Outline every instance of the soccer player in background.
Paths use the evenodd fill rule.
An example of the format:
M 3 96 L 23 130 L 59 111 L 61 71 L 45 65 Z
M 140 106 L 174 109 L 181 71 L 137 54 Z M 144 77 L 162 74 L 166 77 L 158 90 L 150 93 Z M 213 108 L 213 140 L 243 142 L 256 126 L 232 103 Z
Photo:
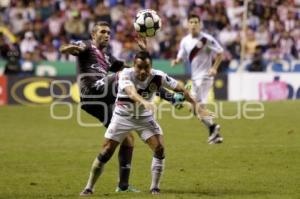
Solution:
M 222 59 L 222 54 L 224 50 L 218 42 L 210 35 L 201 31 L 201 24 L 199 16 L 194 14 L 190 14 L 188 18 L 188 26 L 189 34 L 187 35 L 181 40 L 177 58 L 171 61 L 171 65 L 172 67 L 179 63 L 183 61 L 188 61 L 191 66 L 192 92 L 193 97 L 204 107 L 207 102 L 208 95 L 209 91 L 213 84 L 214 77 L 217 73 L 217 70 Z M 209 120 L 201 120 L 209 130 L 208 144 L 213 144 L 222 143 L 223 139 L 219 133 L 220 129 L 220 125 L 215 123 L 212 118 Z
M 152 178 L 150 189 L 151 194 L 160 194 L 160 189 L 159 185 L 161 176 L 164 169 L 164 165 L 165 155 L 162 129 L 155 120 L 153 115 L 155 107 L 151 102 L 154 93 L 159 91 L 159 88 L 165 86 L 172 90 L 183 93 L 187 101 L 191 103 L 196 115 L 200 117 L 210 117 L 209 113 L 205 110 L 201 108 L 199 104 L 190 96 L 188 91 L 175 80 L 163 72 L 159 70 L 152 69 L 152 60 L 150 54 L 144 50 L 136 54 L 134 61 L 134 67 L 125 69 L 119 73 L 119 78 L 118 91 L 116 103 L 117 104 L 114 110 L 112 120 L 105 134 L 105 138 L 102 149 L 99 155 L 95 158 L 88 181 L 88 185 L 85 189 L 92 189 L 97 180 L 102 173 L 105 164 L 109 161 L 118 145 L 128 136 L 128 132 L 135 130 L 144 142 L 149 145 L 149 146 L 154 153 L 151 166 Z M 100 172 L 95 172 L 96 167 Z
M 107 46 L 109 45 L 110 37 L 110 28 L 108 22 L 98 22 L 93 28 L 91 34 L 92 39 L 85 41 L 79 41 L 64 45 L 59 49 L 63 53 L 68 53 L 77 56 L 80 92 L 81 108 L 91 115 L 95 117 L 106 127 L 109 125 L 114 107 L 116 97 L 117 81 L 117 76 L 114 74 L 108 76 L 108 72 L 116 72 L 121 70 L 125 67 L 128 67 L 123 62 L 118 60 L 105 51 Z M 130 168 L 134 144 L 134 139 L 131 134 L 127 134 L 126 138 L 122 142 L 119 151 L 119 183 L 116 189 L 116 192 L 139 192 L 138 190 L 130 186 L 128 182 L 129 180 Z M 174 104 L 184 100 L 180 94 L 175 95 L 168 92 L 164 89 L 160 89 L 160 96 Z M 91 195 L 94 190 L 86 188 L 81 194 L 83 196 Z M 94 173 L 100 172 L 100 169 L 94 168 Z M 143 41 L 137 41 L 138 43 L 142 45 Z

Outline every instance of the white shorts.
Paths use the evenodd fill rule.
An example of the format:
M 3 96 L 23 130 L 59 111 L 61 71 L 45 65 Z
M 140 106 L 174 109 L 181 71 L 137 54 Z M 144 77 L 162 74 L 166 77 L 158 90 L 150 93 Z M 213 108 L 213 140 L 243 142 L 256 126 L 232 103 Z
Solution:
M 126 116 L 121 116 L 114 113 L 110 124 L 108 128 L 105 133 L 104 137 L 119 142 L 120 144 L 131 131 L 136 131 L 139 135 L 142 140 L 145 141 L 151 137 L 152 136 L 158 134 L 162 135 L 163 133 L 161 128 L 157 122 L 155 121 L 153 116 L 142 116 L 138 119 Z
M 192 88 L 191 95 L 195 98 L 197 102 L 202 102 L 200 103 L 206 104 L 208 101 L 208 95 L 211 88 L 213 84 L 213 78 L 200 78 L 202 79 L 197 79 L 192 81 Z

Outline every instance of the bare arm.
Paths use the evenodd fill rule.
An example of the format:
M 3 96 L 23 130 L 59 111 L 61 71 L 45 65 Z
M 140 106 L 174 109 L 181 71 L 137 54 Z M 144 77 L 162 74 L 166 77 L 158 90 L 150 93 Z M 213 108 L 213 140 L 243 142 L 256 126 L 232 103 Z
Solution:
M 134 86 L 130 85 L 131 86 L 126 86 L 124 89 L 127 94 L 128 94 L 129 98 L 138 103 L 142 104 L 146 109 L 154 112 L 155 108 L 153 104 L 145 100 L 142 96 L 138 94 Z
M 200 119 L 207 116 L 209 116 L 212 114 L 209 111 L 200 106 L 200 104 L 195 101 L 190 94 L 188 90 L 184 88 L 181 84 L 177 84 L 176 88 L 173 90 L 177 92 L 182 92 L 184 95 L 186 101 L 190 102 L 194 111 L 195 115 L 197 115 Z
M 144 51 L 147 51 L 147 41 L 146 37 L 144 37 L 140 35 L 138 35 L 135 39 L 135 40 L 137 43 L 140 49 Z
M 182 59 L 180 58 L 175 58 L 177 59 L 173 59 L 171 62 L 171 67 L 173 67 L 178 64 L 182 62 Z
M 223 54 L 222 53 L 218 53 L 216 56 L 213 66 L 210 68 L 209 73 L 210 76 L 215 76 L 217 73 L 218 68 L 223 58 Z

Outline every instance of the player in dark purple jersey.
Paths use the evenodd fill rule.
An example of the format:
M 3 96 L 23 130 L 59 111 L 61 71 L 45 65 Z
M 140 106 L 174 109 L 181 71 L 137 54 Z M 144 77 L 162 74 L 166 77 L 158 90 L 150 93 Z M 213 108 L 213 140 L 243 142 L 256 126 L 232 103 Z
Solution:
M 122 61 L 118 60 L 105 51 L 106 47 L 109 45 L 110 37 L 110 28 L 108 23 L 104 22 L 99 22 L 94 27 L 91 33 L 92 39 L 85 41 L 79 41 L 64 45 L 59 49 L 63 53 L 68 53 L 77 56 L 78 68 L 78 77 L 80 90 L 81 108 L 90 114 L 99 119 L 99 121 L 103 123 L 105 127 L 108 127 L 111 119 L 115 102 L 117 89 L 116 82 L 118 76 L 114 74 L 108 75 L 109 72 L 117 72 L 121 70 L 125 67 L 128 67 Z M 119 150 L 119 165 L 120 163 L 119 173 L 120 177 L 118 186 L 116 190 L 117 192 L 126 191 L 136 192 L 137 190 L 130 186 L 128 182 L 129 180 L 130 168 L 132 157 L 134 139 L 130 133 L 122 143 Z M 167 100 L 173 102 L 183 101 L 185 98 L 174 98 L 174 95 L 168 93 L 165 89 L 161 89 L 160 92 L 162 97 Z M 86 189 L 81 194 L 82 196 L 91 195 L 94 191 L 88 188 L 90 187 L 87 183 Z M 97 167 L 93 167 L 94 171 L 90 173 L 93 175 L 97 173 Z

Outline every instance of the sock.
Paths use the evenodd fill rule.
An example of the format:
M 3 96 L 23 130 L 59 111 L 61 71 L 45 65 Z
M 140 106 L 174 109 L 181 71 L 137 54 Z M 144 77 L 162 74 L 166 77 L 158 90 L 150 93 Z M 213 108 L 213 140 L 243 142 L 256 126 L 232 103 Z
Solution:
M 201 119 L 201 120 L 204 125 L 210 130 L 210 129 L 214 124 L 213 118 L 210 116 L 208 116 Z
M 85 189 L 88 189 L 93 190 L 95 184 L 100 175 L 102 174 L 104 166 L 104 163 L 101 162 L 97 159 L 99 158 L 96 158 L 93 163 L 91 169 L 88 181 L 86 186 Z
M 131 168 L 131 164 L 133 151 L 133 147 L 129 146 L 123 146 L 121 145 L 120 147 L 118 156 L 119 160 L 119 185 L 118 185 L 121 190 L 125 190 L 128 188 L 129 184 L 129 177 Z
M 151 191 L 154 188 L 159 188 L 160 180 L 161 177 L 164 169 L 165 159 L 160 159 L 153 157 L 151 167 L 152 176 L 152 180 L 150 188 Z

